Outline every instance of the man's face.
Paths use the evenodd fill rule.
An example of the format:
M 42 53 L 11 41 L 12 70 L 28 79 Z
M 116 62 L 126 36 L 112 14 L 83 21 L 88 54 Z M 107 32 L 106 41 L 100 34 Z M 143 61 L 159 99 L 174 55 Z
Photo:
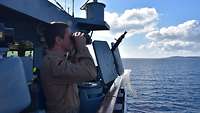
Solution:
M 71 32 L 69 28 L 66 28 L 65 31 L 64 38 L 59 41 L 59 45 L 62 46 L 60 47 L 67 51 L 71 50 L 73 46 L 71 39 Z

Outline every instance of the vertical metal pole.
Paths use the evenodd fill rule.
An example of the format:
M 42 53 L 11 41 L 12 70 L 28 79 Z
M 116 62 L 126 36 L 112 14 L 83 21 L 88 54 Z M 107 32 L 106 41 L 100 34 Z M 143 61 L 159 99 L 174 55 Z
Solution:
M 66 10 L 66 0 L 65 1 L 65 12 Z
M 72 0 L 72 17 L 74 17 L 74 0 Z

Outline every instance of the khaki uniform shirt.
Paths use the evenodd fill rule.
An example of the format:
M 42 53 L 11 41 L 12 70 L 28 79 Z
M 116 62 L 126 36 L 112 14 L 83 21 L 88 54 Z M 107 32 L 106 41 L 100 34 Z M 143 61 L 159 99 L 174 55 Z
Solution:
M 72 62 L 72 60 L 69 60 L 69 56 L 64 53 L 57 52 L 53 51 L 47 51 L 47 55 L 44 58 L 43 67 L 42 65 L 41 74 L 41 79 L 45 97 L 46 97 L 46 101 L 47 113 L 78 113 L 79 111 L 79 104 L 80 104 L 79 100 L 79 96 L 78 92 L 77 83 L 96 79 L 96 69 L 92 58 L 89 52 L 87 47 L 85 47 L 77 52 L 73 58 L 74 58 L 76 62 Z

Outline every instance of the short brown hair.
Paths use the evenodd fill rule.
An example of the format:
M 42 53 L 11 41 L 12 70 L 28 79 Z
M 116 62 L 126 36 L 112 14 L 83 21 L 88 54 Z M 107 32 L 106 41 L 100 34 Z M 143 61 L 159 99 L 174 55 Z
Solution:
M 48 47 L 49 48 L 53 48 L 55 44 L 55 39 L 57 36 L 61 38 L 64 38 L 65 30 L 65 29 L 69 27 L 66 23 L 62 22 L 53 22 L 48 25 L 47 26 L 44 34 L 45 36 L 45 40 Z

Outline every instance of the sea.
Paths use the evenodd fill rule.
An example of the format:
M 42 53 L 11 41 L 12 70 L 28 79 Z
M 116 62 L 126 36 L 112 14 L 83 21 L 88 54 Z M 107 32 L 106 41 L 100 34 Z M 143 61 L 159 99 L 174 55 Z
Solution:
M 131 86 L 128 90 L 127 101 L 127 113 L 200 113 L 200 57 L 169 57 L 171 58 L 149 59 L 123 59 L 123 64 L 125 68 L 131 70 L 130 77 L 130 82 Z

